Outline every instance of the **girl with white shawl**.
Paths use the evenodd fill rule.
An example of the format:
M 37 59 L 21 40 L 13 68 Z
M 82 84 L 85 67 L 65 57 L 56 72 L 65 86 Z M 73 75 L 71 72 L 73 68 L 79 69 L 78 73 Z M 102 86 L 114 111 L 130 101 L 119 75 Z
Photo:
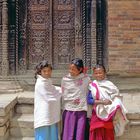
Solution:
M 62 78 L 62 91 L 63 109 L 63 125 L 62 136 L 62 140 L 84 140 L 85 127 L 86 123 L 87 107 L 86 96 L 88 91 L 88 87 L 90 79 L 87 75 L 83 73 L 83 62 L 81 59 L 77 58 L 73 60 L 72 59 L 69 70 L 69 74 Z
M 36 67 L 36 82 L 35 86 L 34 109 L 34 120 L 35 136 L 35 140 L 58 140 L 58 128 L 57 124 L 60 120 L 60 98 L 61 96 L 60 91 L 60 87 L 57 87 L 53 85 L 52 86 L 52 82 L 50 78 L 51 77 L 52 69 L 51 65 L 46 61 L 41 61 Z
M 96 80 L 93 81 L 89 86 L 90 93 L 91 93 L 94 100 L 94 104 L 92 114 L 90 125 L 90 140 L 114 140 L 114 135 L 118 136 L 122 135 L 126 124 L 127 124 L 126 111 L 126 110 L 123 104 L 122 103 L 120 94 L 119 96 L 119 91 L 117 87 L 110 81 L 105 78 L 106 74 L 105 68 L 102 66 L 98 65 L 94 68 L 94 72 L 93 75 Z

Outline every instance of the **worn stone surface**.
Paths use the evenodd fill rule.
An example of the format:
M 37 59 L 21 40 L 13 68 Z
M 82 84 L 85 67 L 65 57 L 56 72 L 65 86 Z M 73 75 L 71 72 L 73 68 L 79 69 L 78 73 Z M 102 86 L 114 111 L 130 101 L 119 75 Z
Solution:
M 30 137 L 34 136 L 33 122 L 34 116 L 33 118 L 33 114 L 18 114 L 14 117 L 13 117 L 12 121 L 11 119 L 10 131 L 11 136 L 18 137 Z
M 2 95 L 0 99 L 1 100 L 0 104 L 1 104 L 0 108 L 1 108 L 2 113 L 0 111 L 0 114 L 2 114 L 0 117 L 1 123 L 7 122 L 5 121 L 9 118 L 10 118 L 10 128 L 6 130 L 9 131 L 10 129 L 10 135 L 9 140 L 25 140 L 22 138 L 26 137 L 33 139 L 34 132 L 33 125 L 33 106 L 34 96 L 34 92 L 30 92 L 26 91 L 25 92 L 12 95 L 13 94 L 7 95 Z M 121 92 L 121 93 L 123 97 L 124 106 L 125 104 L 127 111 L 128 109 L 127 117 L 129 120 L 128 126 L 126 128 L 124 135 L 118 138 L 115 139 L 117 140 L 139 140 L 140 134 L 139 132 L 140 128 L 140 105 L 139 100 L 140 96 L 140 92 L 131 92 L 129 93 L 125 92 Z M 1 128 L 2 133 L 6 135 L 8 133 L 5 133 L 5 128 Z M 123 85 L 122 86 L 126 87 L 127 84 Z M 13 116 L 14 109 L 16 111 Z M 11 116 L 7 118 L 6 120 L 6 116 Z M 11 107 L 6 107 L 9 106 L 9 103 Z M 2 136 L 3 138 L 6 136 Z M 26 110 L 27 108 L 27 112 Z
M 4 125 L 8 120 L 9 118 L 9 114 L 5 115 L 7 116 L 1 116 L 0 119 L 0 127 Z
M 4 125 L 0 127 L 0 136 L 2 137 L 3 136 L 4 137 L 5 136 L 7 131 L 8 131 L 9 127 L 9 121 L 7 121 Z
M 0 140 L 9 140 L 9 134 L 10 136 L 9 131 L 8 129 L 4 136 L 0 136 Z
M 11 128 L 14 127 L 27 128 L 25 127 L 32 128 L 33 128 L 33 120 L 34 122 L 33 118 L 33 114 L 18 114 L 14 117 L 13 118 L 11 121 L 11 127 L 10 125 Z
M 26 103 L 22 104 L 17 104 L 15 110 L 16 113 L 21 114 L 33 114 L 34 109 L 34 105 L 28 104 L 24 104 Z
M 137 122 L 134 126 L 134 124 L 130 124 L 126 129 L 124 135 L 118 138 L 117 140 L 139 140 L 140 138 L 140 123 L 139 121 L 137 125 Z
M 17 102 L 17 95 L 15 94 L 5 94 L 7 95 L 3 94 L 1 95 L 0 96 L 0 116 L 6 116 L 9 111 L 12 109 L 10 108 L 13 108 Z
M 22 127 L 18 128 L 17 126 L 17 128 L 15 127 L 13 128 L 11 128 L 10 131 L 10 135 L 13 137 L 33 137 L 34 135 L 34 130 L 35 129 L 31 128 L 25 127 L 27 128 Z
M 8 139 L 9 140 L 34 140 L 34 137 L 23 137 L 19 138 L 21 137 L 15 138 L 17 137 L 13 137 Z
M 25 104 L 23 103 L 28 104 L 34 104 L 34 92 L 30 91 L 24 91 L 26 92 L 19 93 L 18 96 L 18 103 L 21 104 Z

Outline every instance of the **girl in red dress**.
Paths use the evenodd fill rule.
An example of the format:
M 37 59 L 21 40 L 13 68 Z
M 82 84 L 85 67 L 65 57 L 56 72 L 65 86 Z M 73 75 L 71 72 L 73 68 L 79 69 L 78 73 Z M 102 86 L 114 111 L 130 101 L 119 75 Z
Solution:
M 89 139 L 92 140 L 114 140 L 114 135 L 119 136 L 123 134 L 124 129 L 127 122 L 126 115 L 125 116 L 126 111 L 125 107 L 123 105 L 120 97 L 118 88 L 110 81 L 106 79 L 106 72 L 104 67 L 99 65 L 97 65 L 94 69 L 93 77 L 97 80 L 94 80 L 94 81 L 90 83 L 89 88 L 91 94 L 94 100 L 94 104 L 92 114 L 90 125 L 90 134 Z

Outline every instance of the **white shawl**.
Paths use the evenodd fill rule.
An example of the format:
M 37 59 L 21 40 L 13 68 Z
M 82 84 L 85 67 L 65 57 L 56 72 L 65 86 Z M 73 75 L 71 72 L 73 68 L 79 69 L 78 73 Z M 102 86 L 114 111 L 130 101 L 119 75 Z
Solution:
M 60 119 L 60 98 L 61 96 L 60 91 L 60 87 L 56 87 L 52 85 L 52 83 L 51 79 L 46 79 L 39 75 L 38 74 L 37 79 L 35 86 L 35 91 L 34 108 L 34 126 L 35 128 L 48 125 L 51 125 L 58 122 Z
M 112 101 L 112 104 L 110 105 L 106 105 L 100 104 L 96 106 L 96 115 L 102 120 L 107 121 L 112 117 L 114 118 L 114 122 L 113 120 L 116 136 L 119 136 L 123 134 L 125 126 L 126 125 L 128 121 L 126 117 L 126 112 L 127 112 L 122 102 L 122 96 L 119 95 L 119 91 L 118 89 L 111 81 L 107 80 L 98 81 L 94 80 L 93 83 L 90 84 L 89 88 L 91 91 L 92 95 L 94 99 L 98 99 L 97 98 L 101 100 L 108 99 Z

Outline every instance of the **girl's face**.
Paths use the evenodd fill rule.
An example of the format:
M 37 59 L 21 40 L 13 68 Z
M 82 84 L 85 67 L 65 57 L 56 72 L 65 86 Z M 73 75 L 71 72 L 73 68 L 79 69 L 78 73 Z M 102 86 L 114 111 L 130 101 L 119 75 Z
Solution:
M 82 70 L 78 70 L 76 66 L 73 64 L 71 64 L 69 68 L 70 75 L 74 77 L 79 75 L 81 71 Z
M 52 69 L 49 67 L 44 67 L 41 71 L 41 76 L 44 78 L 50 78 L 52 73 Z
M 103 68 L 97 68 L 94 70 L 93 77 L 97 80 L 104 80 L 105 78 L 105 73 Z

